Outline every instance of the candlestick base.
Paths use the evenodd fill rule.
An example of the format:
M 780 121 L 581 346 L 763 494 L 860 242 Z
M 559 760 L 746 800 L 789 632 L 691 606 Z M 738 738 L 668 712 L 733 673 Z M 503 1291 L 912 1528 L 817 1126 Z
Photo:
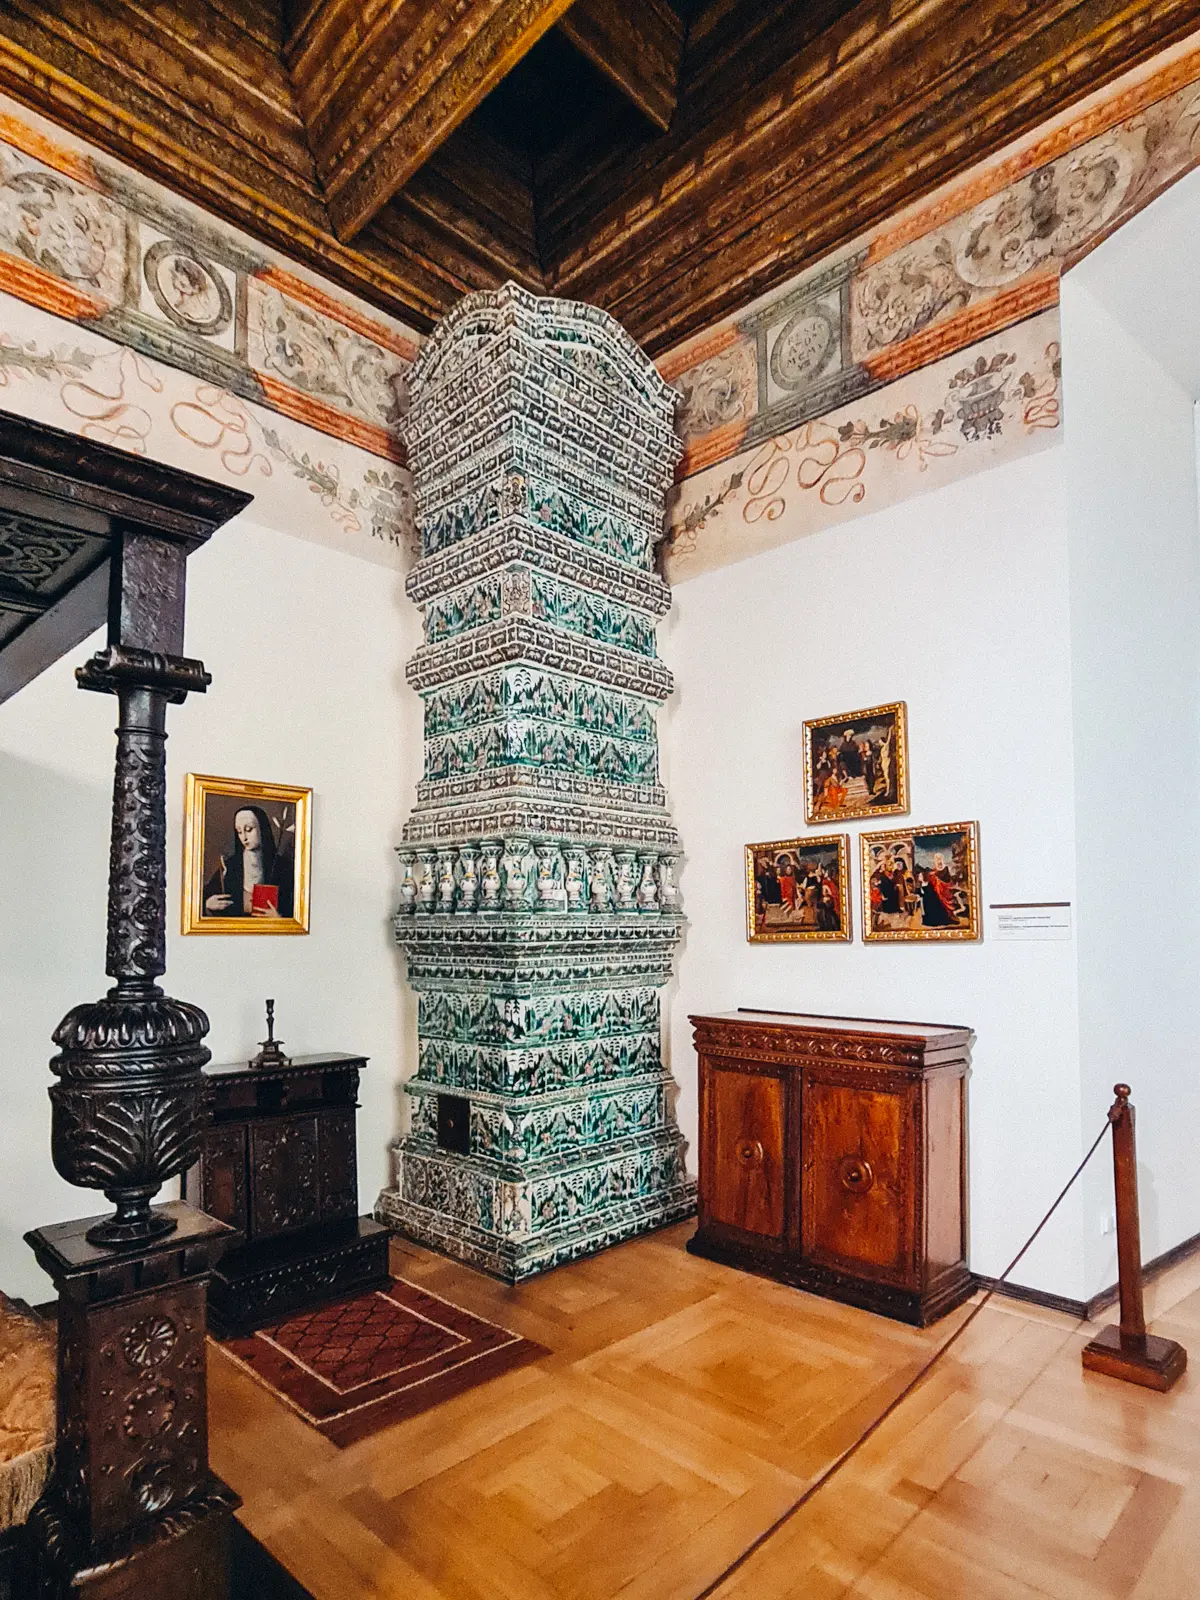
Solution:
M 1187 1350 L 1176 1341 L 1148 1334 L 1141 1339 L 1122 1341 L 1119 1326 L 1109 1325 L 1085 1347 L 1082 1353 L 1082 1362 L 1084 1369 L 1138 1384 L 1162 1392 L 1169 1390 L 1183 1373 L 1187 1365 Z

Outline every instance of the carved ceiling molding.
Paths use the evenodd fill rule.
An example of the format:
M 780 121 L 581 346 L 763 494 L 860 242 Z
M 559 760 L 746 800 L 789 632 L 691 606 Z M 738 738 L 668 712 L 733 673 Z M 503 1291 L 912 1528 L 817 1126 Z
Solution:
M 1200 22 L 1196 0 L 864 0 L 797 7 L 782 0 L 717 0 L 696 6 L 646 0 L 637 14 L 609 0 L 310 0 L 287 18 L 262 3 L 247 20 L 213 0 L 142 5 L 122 0 L 9 0 L 0 19 L 0 88 L 138 169 L 425 332 L 467 291 L 512 277 L 528 287 L 592 301 L 613 312 L 650 353 L 662 353 L 852 240 L 1193 32 Z M 550 153 L 504 153 L 504 134 L 536 124 L 554 40 L 610 95 L 585 129 L 570 127 Z M 502 126 L 489 108 L 520 79 Z
M 83 62 L 72 60 L 73 71 L 56 63 L 57 50 L 41 54 L 14 38 L 24 20 L 14 15 L 0 18 L 0 89 L 119 159 L 244 230 L 247 234 L 296 259 L 400 318 L 426 331 L 470 285 L 441 268 L 434 253 L 398 252 L 385 253 L 343 245 L 327 224 L 323 206 L 301 210 L 267 193 L 250 178 L 239 178 L 235 162 L 207 158 L 195 143 L 193 127 L 182 117 L 153 122 L 131 110 L 119 83 L 109 99 L 81 80 Z
M 1119 0 L 971 0 L 920 5 L 889 27 L 885 0 L 865 20 L 862 6 L 820 39 L 802 71 L 793 62 L 760 87 L 760 99 L 783 101 L 769 120 L 750 107 L 718 131 L 707 130 L 630 182 L 626 197 L 594 211 L 595 225 L 548 275 L 553 292 L 601 302 L 654 354 L 669 349 L 921 198 L 1106 83 L 1195 31 L 1198 11 L 1189 0 L 1142 6 Z
M 300 37 L 286 52 L 297 97 L 317 159 L 335 232 L 345 241 L 353 238 L 568 8 L 572 0 L 393 0 L 365 15 L 360 0 L 326 0 L 310 14 Z

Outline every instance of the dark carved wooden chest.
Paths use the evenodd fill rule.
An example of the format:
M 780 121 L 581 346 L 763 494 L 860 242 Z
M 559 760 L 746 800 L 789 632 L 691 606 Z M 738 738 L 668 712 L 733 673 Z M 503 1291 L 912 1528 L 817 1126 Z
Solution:
M 966 1261 L 966 1089 L 972 1033 L 968 1028 L 781 1013 L 745 1011 L 693 1018 L 700 1073 L 699 1227 L 689 1250 L 914 1324 L 926 1325 L 962 1302 L 974 1289 Z
M 209 1322 L 221 1334 L 243 1331 L 338 1295 L 380 1285 L 388 1281 L 388 1229 L 358 1214 L 355 1118 L 359 1075 L 367 1064 L 364 1056 L 333 1054 L 294 1057 L 288 1065 L 257 1068 L 243 1064 L 205 1069 L 211 1121 L 203 1136 L 200 1161 L 186 1174 L 185 1193 L 189 1203 L 239 1230 L 244 1241 L 223 1256 L 209 1288 Z

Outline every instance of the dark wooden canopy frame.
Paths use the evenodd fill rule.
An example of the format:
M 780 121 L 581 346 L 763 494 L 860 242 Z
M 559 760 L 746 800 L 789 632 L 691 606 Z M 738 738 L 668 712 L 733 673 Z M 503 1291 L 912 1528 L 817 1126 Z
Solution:
M 249 495 L 43 425 L 0 414 L 0 700 L 6 699 L 107 619 L 107 643 L 75 673 L 81 688 L 116 695 L 119 707 L 109 875 L 106 971 L 115 983 L 102 998 L 75 1006 L 54 1031 L 51 1144 L 54 1167 L 70 1183 L 103 1191 L 117 1209 L 108 1215 L 36 1229 L 26 1238 L 59 1292 L 57 1449 L 53 1477 L 30 1519 L 41 1596 L 108 1600 L 137 1595 L 162 1600 L 220 1600 L 228 1593 L 227 1550 L 237 1495 L 209 1471 L 205 1342 L 207 1279 L 234 1231 L 182 1202 L 150 1203 L 164 1181 L 185 1171 L 198 1153 L 208 1019 L 200 1008 L 164 994 L 166 892 L 165 709 L 211 683 L 203 663 L 183 654 L 186 561 L 211 534 L 250 503 Z

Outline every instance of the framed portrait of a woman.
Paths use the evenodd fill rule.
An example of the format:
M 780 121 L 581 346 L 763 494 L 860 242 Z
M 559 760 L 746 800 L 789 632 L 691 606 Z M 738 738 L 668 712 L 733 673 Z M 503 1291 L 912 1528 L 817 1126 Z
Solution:
M 311 854 L 311 789 L 195 774 L 187 774 L 185 792 L 182 933 L 267 934 L 303 934 L 309 932 L 309 889 Z

